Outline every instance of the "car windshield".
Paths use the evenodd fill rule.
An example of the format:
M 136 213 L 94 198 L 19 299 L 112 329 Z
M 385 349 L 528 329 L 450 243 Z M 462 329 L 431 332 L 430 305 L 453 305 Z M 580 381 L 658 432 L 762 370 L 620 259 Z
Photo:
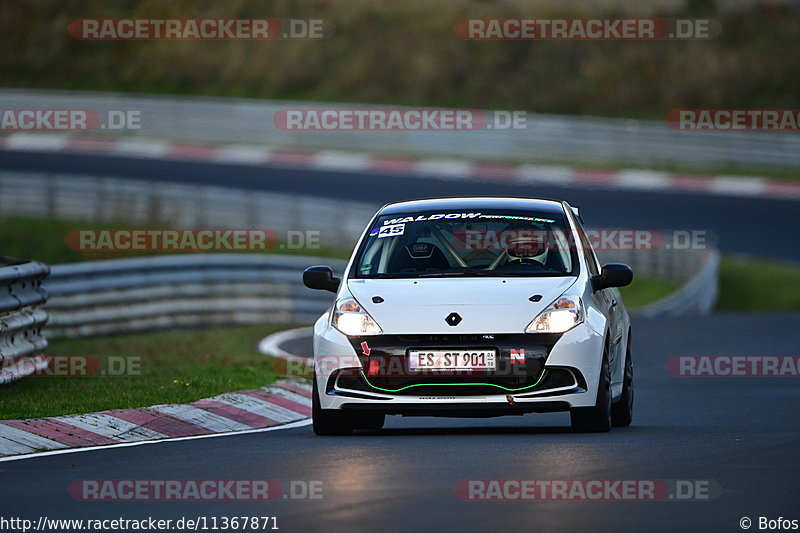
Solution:
M 371 228 L 360 248 L 352 276 L 356 278 L 393 278 L 506 276 L 573 276 L 573 267 L 576 263 L 574 247 L 568 246 L 569 234 L 563 214 L 550 212 L 474 210 L 443 212 L 419 212 L 379 217 Z

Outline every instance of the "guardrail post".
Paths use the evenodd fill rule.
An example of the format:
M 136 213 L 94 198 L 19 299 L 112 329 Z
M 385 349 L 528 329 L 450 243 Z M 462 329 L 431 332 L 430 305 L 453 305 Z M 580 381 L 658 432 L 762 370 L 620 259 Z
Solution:
M 47 300 L 47 294 L 41 287 L 41 281 L 50 274 L 48 265 L 34 261 L 27 262 L 0 258 L 0 385 L 25 377 L 40 371 L 47 367 L 47 361 L 42 354 L 48 344 L 41 330 L 49 317 L 40 306 Z

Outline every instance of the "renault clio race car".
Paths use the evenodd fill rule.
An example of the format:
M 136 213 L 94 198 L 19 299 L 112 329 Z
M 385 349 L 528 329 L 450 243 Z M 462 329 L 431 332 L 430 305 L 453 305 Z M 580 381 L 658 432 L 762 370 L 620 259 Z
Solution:
M 542 412 L 570 411 L 572 428 L 581 431 L 608 431 L 611 427 L 631 424 L 634 393 L 630 320 L 617 287 L 628 285 L 634 276 L 628 265 L 616 264 L 599 265 L 575 208 L 562 201 L 520 198 L 472 197 L 425 199 L 388 204 L 379 210 L 363 233 L 340 280 L 328 266 L 311 266 L 302 274 L 305 286 L 336 293 L 333 305 L 314 325 L 313 429 L 317 435 L 346 434 L 356 429 L 381 429 L 386 415 L 483 417 Z

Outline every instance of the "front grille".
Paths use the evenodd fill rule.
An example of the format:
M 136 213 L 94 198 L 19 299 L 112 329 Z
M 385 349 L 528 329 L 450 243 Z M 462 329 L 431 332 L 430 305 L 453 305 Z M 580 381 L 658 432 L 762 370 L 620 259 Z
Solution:
M 407 395 L 441 397 L 466 396 L 509 393 L 523 397 L 527 395 L 534 396 L 546 396 L 550 394 L 546 391 L 576 387 L 580 390 L 585 388 L 585 382 L 581 374 L 574 369 L 551 367 L 546 369 L 541 379 L 533 386 L 520 391 L 506 391 L 487 383 L 470 385 L 464 384 L 457 384 L 445 386 L 440 385 L 422 385 L 410 388 L 405 391 L 390 393 L 394 395 Z M 345 395 L 367 398 L 376 398 L 369 395 L 358 395 L 349 391 L 359 391 L 367 393 L 385 393 L 369 384 L 363 372 L 338 371 L 332 375 L 328 385 L 328 393 L 338 390 L 342 391 L 346 390 Z
M 359 357 L 363 376 L 358 376 L 366 390 L 397 395 L 416 395 L 454 396 L 525 392 L 532 389 L 548 376 L 543 372 L 548 354 L 561 335 L 551 334 L 460 334 L 456 335 L 383 335 L 367 337 L 354 337 L 349 339 Z M 497 366 L 496 370 L 452 371 L 432 371 L 422 372 L 409 369 L 407 359 L 408 349 L 448 349 L 461 350 L 494 348 L 497 352 Z

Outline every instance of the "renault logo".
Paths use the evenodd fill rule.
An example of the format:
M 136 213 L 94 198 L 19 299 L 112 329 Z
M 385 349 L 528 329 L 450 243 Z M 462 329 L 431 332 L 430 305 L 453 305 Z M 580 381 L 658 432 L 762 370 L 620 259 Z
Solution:
M 453 312 L 446 317 L 446 322 L 451 326 L 456 326 L 462 321 L 462 317 L 458 314 L 454 312 Z

